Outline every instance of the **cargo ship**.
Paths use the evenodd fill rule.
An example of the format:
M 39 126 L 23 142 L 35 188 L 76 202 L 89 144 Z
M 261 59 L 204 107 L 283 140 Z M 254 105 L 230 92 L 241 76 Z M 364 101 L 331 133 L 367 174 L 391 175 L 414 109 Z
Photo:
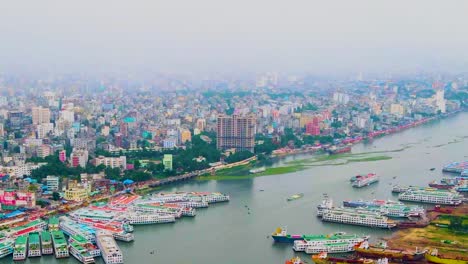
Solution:
M 317 264 L 343 264 L 348 263 L 369 264 L 388 264 L 388 260 L 387 258 L 383 258 L 375 260 L 371 259 L 363 258 L 347 258 L 333 257 L 329 257 L 327 253 L 325 252 L 321 252 L 320 254 L 314 255 L 312 257 L 313 262 Z
M 463 197 L 457 193 L 444 190 L 413 190 L 411 189 L 403 193 L 399 194 L 398 199 L 404 201 L 418 202 L 425 203 L 437 204 L 452 205 L 456 206 L 461 204 L 463 201 Z
M 308 239 L 321 237 L 322 238 L 343 236 L 346 234 L 342 232 L 333 233 L 335 234 L 325 235 L 310 235 L 288 234 L 286 228 L 277 228 L 273 234 L 272 232 L 272 237 L 274 241 L 274 242 L 283 243 L 294 243 L 294 241 L 299 240 L 306 240 Z
M 325 210 L 333 208 L 333 199 L 328 196 L 328 194 L 323 194 L 323 198 L 321 204 L 320 203 L 317 207 L 317 216 L 321 217 L 323 214 L 323 213 Z
M 48 255 L 53 254 L 53 251 L 52 240 L 50 232 L 46 231 L 42 231 L 40 236 L 41 240 L 41 251 L 43 255 Z
M 449 264 L 468 264 L 468 257 L 466 257 L 458 259 L 449 258 L 439 255 L 437 249 L 433 249 L 425 253 L 425 256 L 426 260 L 432 263 Z
M 367 240 L 358 245 L 354 247 L 357 255 L 364 257 L 381 258 L 387 258 L 390 260 L 407 262 L 410 261 L 420 261 L 424 259 L 424 251 L 418 251 L 418 249 L 411 251 L 406 249 L 402 250 L 398 249 L 390 249 L 386 247 L 386 243 L 382 243 L 378 246 L 370 246 Z
M 0 244 L 0 258 L 6 257 L 7 256 L 13 253 L 14 249 L 14 241 L 10 239 L 8 239 L 3 241 Z
M 69 252 L 79 261 L 84 264 L 95 263 L 95 261 L 93 257 L 88 251 L 88 250 L 76 242 L 71 242 L 69 245 Z
M 322 218 L 323 221 L 333 222 L 347 224 L 364 226 L 382 228 L 391 228 L 396 227 L 396 222 L 389 219 L 381 213 L 369 210 L 350 208 L 334 208 L 323 211 Z
M 78 235 L 74 235 L 69 238 L 69 243 L 76 243 L 78 244 L 87 250 L 92 257 L 96 257 L 101 256 L 101 252 L 98 247 L 93 244 L 86 239 L 86 238 L 81 235 L 77 234 Z
M 360 175 L 356 176 L 356 179 L 353 183 L 352 181 L 352 186 L 355 187 L 359 188 L 363 187 L 368 186 L 379 181 L 379 177 L 374 173 L 370 173 L 366 175 Z
M 333 253 L 348 252 L 354 251 L 354 246 L 368 239 L 368 236 L 349 235 L 343 234 L 324 235 L 306 236 L 302 240 L 298 240 L 294 241 L 293 250 L 300 252 L 304 251 L 309 254 L 313 254 L 323 252 Z
M 16 261 L 25 260 L 27 255 L 27 245 L 28 237 L 26 236 L 18 236 L 15 240 L 14 250 L 13 255 L 13 260 Z
M 119 247 L 115 241 L 112 235 L 106 232 L 100 231 L 98 231 L 96 235 L 96 241 L 98 246 L 101 251 L 101 255 L 103 259 L 106 264 L 114 264 L 123 263 L 123 256 L 121 251 Z
M 332 146 L 327 150 L 330 155 L 340 154 L 345 153 L 351 152 L 351 146 Z
M 28 257 L 37 257 L 41 256 L 40 238 L 39 233 L 34 232 L 29 234 L 28 251 Z
M 64 233 L 61 231 L 52 231 L 51 233 L 54 250 L 55 256 L 57 258 L 64 258 L 69 257 L 69 253 L 66 240 L 65 239 Z
M 288 200 L 286 201 L 293 201 L 301 198 L 305 195 L 303 193 L 299 193 L 297 194 L 292 195 L 286 199 Z

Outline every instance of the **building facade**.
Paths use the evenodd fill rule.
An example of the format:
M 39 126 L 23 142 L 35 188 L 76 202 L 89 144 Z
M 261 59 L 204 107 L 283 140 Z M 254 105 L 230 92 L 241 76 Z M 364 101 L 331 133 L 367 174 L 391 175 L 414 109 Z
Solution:
M 223 115 L 219 115 L 217 119 L 217 148 L 221 150 L 229 149 L 234 148 L 238 151 L 246 150 L 252 152 L 254 151 L 255 139 L 256 121 L 255 116 L 241 116 L 235 115 L 231 116 Z

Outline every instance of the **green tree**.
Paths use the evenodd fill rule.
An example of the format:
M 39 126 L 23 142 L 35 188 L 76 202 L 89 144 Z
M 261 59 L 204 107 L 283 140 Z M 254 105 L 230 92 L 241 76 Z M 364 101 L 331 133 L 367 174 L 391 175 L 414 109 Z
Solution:
M 60 198 L 60 194 L 57 192 L 53 192 L 52 194 L 52 198 L 54 201 L 58 201 Z

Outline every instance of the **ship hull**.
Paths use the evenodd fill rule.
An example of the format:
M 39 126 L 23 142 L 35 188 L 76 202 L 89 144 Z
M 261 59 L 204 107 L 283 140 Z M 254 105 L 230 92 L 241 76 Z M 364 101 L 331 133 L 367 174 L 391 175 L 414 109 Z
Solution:
M 299 240 L 303 239 L 302 238 L 301 236 L 295 237 L 291 236 L 291 237 L 282 236 L 278 236 L 272 235 L 274 242 L 281 243 L 294 243 L 294 241 Z
M 424 253 L 416 253 L 410 254 L 402 252 L 390 252 L 387 250 L 379 248 L 375 248 L 367 249 L 356 248 L 356 253 L 360 256 L 364 257 L 379 258 L 387 258 L 391 260 L 414 261 L 418 261 L 424 259 Z
M 431 254 L 426 254 L 425 256 L 426 260 L 430 262 L 431 263 L 449 264 L 468 264 L 468 261 L 464 260 L 451 259 L 447 259 L 436 256 L 432 256 Z

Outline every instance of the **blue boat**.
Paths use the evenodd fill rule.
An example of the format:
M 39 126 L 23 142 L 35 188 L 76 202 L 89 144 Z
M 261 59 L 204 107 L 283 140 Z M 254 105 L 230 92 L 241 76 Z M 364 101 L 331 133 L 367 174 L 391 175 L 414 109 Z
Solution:
M 296 240 L 301 240 L 303 239 L 303 235 L 293 235 L 287 234 L 287 232 L 285 228 L 277 228 L 275 232 L 272 235 L 274 242 L 283 243 L 292 243 Z

